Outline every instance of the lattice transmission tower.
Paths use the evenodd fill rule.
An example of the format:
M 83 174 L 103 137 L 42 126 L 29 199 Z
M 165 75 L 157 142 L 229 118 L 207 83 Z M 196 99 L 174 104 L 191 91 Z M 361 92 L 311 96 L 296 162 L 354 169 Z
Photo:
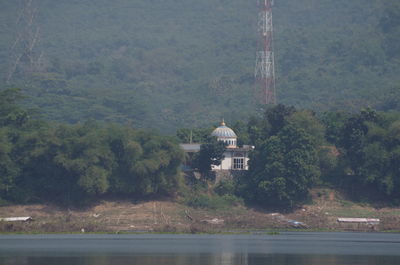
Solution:
M 36 72 L 42 65 L 43 53 L 37 50 L 37 44 L 40 39 L 40 28 L 36 22 L 38 11 L 34 0 L 20 0 L 22 8 L 19 14 L 16 18 L 16 26 L 17 34 L 15 41 L 11 47 L 9 54 L 11 55 L 12 64 L 6 78 L 6 82 L 9 83 L 13 77 L 13 76 L 18 70 L 26 73 L 29 72 Z
M 272 14 L 273 0 L 258 0 L 259 11 L 258 24 L 258 48 L 256 56 L 255 78 L 262 94 L 262 103 L 267 104 L 276 104 L 275 70 L 274 62 L 273 39 L 273 27 Z

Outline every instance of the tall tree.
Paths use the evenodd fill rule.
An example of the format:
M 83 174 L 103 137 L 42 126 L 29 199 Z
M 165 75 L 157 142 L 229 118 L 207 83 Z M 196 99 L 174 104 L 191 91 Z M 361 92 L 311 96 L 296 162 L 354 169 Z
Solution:
M 250 180 L 249 186 L 247 192 L 254 192 L 253 200 L 261 204 L 267 206 L 272 206 L 291 207 L 301 203 L 307 198 L 309 189 L 316 182 L 320 174 L 316 149 L 312 137 L 302 129 L 287 125 L 275 136 L 266 139 L 262 145 L 257 147 L 251 157 L 249 174 Z
M 341 153 L 340 157 L 341 173 L 338 177 L 339 183 L 343 187 L 347 188 L 350 193 L 357 198 L 364 196 L 368 193 L 368 198 L 375 194 L 383 198 L 395 198 L 400 194 L 398 174 L 399 170 L 398 161 L 398 154 L 400 147 L 399 128 L 399 115 L 379 113 L 371 109 L 366 109 L 354 115 L 347 120 L 341 132 L 341 142 L 340 140 Z

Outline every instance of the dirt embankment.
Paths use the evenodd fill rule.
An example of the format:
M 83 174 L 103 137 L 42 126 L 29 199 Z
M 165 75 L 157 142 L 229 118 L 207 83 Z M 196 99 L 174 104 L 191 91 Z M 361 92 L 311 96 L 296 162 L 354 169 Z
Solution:
M 140 232 L 185 232 L 189 233 L 208 232 L 240 231 L 282 229 L 290 229 L 295 228 L 315 230 L 340 230 L 377 231 L 400 230 L 400 208 L 375 208 L 371 206 L 357 204 L 343 199 L 337 192 L 327 189 L 316 189 L 312 191 L 313 197 L 313 202 L 289 213 L 281 213 L 239 206 L 216 210 L 194 209 L 174 201 L 152 201 L 137 203 L 126 201 L 104 201 L 90 208 L 84 210 L 72 209 L 63 209 L 50 205 L 17 205 L 0 207 L 0 218 L 9 217 L 30 216 L 35 220 L 30 222 L 0 222 L 0 232 Z M 336 221 L 340 217 L 380 218 L 380 225 L 354 224 L 341 224 Z

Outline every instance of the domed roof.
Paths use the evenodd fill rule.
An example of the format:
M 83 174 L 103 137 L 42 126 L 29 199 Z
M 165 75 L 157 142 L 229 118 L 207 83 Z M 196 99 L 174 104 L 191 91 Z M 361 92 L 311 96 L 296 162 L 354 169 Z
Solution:
M 226 138 L 237 138 L 237 136 L 234 131 L 230 128 L 226 126 L 224 120 L 221 122 L 221 126 L 217 127 L 212 133 L 211 136 Z

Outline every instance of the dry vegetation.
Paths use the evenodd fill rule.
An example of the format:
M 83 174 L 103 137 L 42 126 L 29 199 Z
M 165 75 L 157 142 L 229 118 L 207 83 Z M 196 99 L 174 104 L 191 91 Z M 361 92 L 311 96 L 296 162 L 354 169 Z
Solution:
M 0 217 L 32 216 L 34 221 L 22 223 L 0 222 L 0 232 L 7 232 L 115 232 L 181 232 L 190 233 L 240 231 L 282 229 L 292 229 L 294 225 L 287 221 L 294 220 L 305 223 L 297 228 L 303 229 L 322 230 L 357 230 L 361 231 L 370 230 L 386 231 L 391 230 L 400 230 L 400 208 L 378 208 L 367 205 L 356 204 L 344 199 L 338 192 L 328 189 L 316 189 L 312 191 L 313 197 L 312 203 L 289 213 L 280 213 L 240 206 L 215 210 L 195 209 L 174 201 L 150 201 L 137 203 L 126 201 L 104 201 L 87 209 L 62 209 L 58 207 L 49 205 L 21 205 L 0 207 Z M 381 218 L 381 225 L 374 227 L 363 225 L 341 225 L 336 222 L 338 217 L 358 217 Z

